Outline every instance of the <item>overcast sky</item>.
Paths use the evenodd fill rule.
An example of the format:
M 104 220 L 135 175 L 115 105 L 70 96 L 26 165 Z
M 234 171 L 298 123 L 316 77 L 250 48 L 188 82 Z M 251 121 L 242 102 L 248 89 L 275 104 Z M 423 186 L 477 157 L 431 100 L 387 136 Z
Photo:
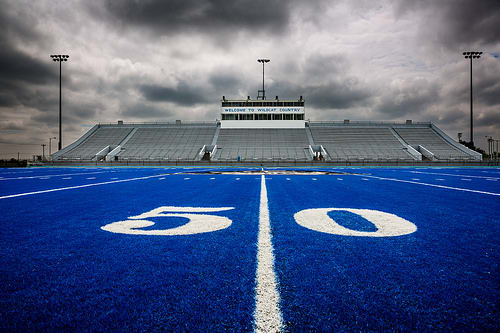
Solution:
M 389 1 L 359 0 L 338 1 L 208 0 L 107 0 L 0 0 L 0 147 L 1 159 L 19 151 L 25 157 L 41 153 L 41 144 L 58 135 L 59 65 L 51 60 L 50 54 L 67 54 L 71 57 L 63 65 L 63 145 L 69 145 L 97 122 L 141 122 L 183 120 L 214 120 L 219 117 L 220 97 L 237 98 L 255 97 L 261 83 L 262 67 L 256 60 L 264 56 L 272 61 L 266 65 L 266 92 L 268 97 L 297 98 L 301 95 L 306 99 L 306 118 L 313 120 L 350 120 L 433 121 L 454 139 L 459 131 L 469 140 L 470 86 L 470 63 L 461 55 L 464 50 L 480 50 L 485 54 L 473 63 L 475 142 L 484 148 L 486 135 L 500 139 L 500 0 L 411 0 Z

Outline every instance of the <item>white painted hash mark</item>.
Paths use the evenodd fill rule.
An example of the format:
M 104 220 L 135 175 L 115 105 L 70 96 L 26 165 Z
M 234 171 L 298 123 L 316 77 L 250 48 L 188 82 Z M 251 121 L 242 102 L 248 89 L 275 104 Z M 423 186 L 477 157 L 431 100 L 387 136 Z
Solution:
M 280 297 L 277 288 L 276 274 L 274 268 L 274 261 L 269 214 L 266 184 L 264 175 L 261 175 L 261 182 L 260 211 L 259 223 L 257 263 L 256 290 L 256 306 L 254 316 L 254 332 L 278 332 L 282 330 L 282 317 L 279 307 Z

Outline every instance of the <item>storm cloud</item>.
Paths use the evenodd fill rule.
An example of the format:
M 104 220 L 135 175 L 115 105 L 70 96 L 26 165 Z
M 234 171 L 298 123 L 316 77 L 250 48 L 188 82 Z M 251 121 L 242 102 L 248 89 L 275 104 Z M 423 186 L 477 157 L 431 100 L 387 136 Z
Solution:
M 432 40 L 451 49 L 493 44 L 500 42 L 500 29 L 498 29 L 498 25 L 500 14 L 500 3 L 495 0 L 479 0 L 475 1 L 465 0 L 445 0 L 441 1 L 425 0 L 401 0 L 396 7 L 396 12 L 400 15 L 409 15 L 418 17 L 419 24 L 419 28 L 423 38 L 427 38 Z
M 500 3 L 488 0 L 417 0 L 379 1 L 351 0 L 325 1 L 175 0 L 168 1 L 152 0 L 59 1 L 3 0 L 0 10 L 0 106 L 0 154 L 18 151 L 15 144 L 22 144 L 37 153 L 41 143 L 58 134 L 59 68 L 48 56 L 53 53 L 70 54 L 69 62 L 63 64 L 63 141 L 65 145 L 76 139 L 97 122 L 198 120 L 212 121 L 219 117 L 221 97 L 236 98 L 255 97 L 262 86 L 262 66 L 256 59 L 264 57 L 272 60 L 265 66 L 265 87 L 267 98 L 296 99 L 302 96 L 306 101 L 306 117 L 312 120 L 404 120 L 433 121 L 454 138 L 457 132 L 468 132 L 470 77 L 468 61 L 460 54 L 467 50 L 484 51 L 482 58 L 474 60 L 473 69 L 475 128 L 478 144 L 485 146 L 484 136 L 500 137 L 499 109 L 500 105 L 500 31 L 497 27 L 500 17 Z
M 176 0 L 164 1 L 160 0 L 140 1 L 116 0 L 106 0 L 105 5 L 105 10 L 118 25 L 133 25 L 149 29 L 159 35 L 170 35 L 178 33 L 199 33 L 236 32 L 242 30 L 261 32 L 283 33 L 288 25 L 290 17 L 290 2 L 274 0 L 236 0 L 232 1 L 216 0 Z
M 139 90 L 146 99 L 153 102 L 171 102 L 179 105 L 188 106 L 209 102 L 208 97 L 203 95 L 201 90 L 189 85 L 184 82 L 180 82 L 175 88 L 153 85 L 143 85 L 139 87 Z

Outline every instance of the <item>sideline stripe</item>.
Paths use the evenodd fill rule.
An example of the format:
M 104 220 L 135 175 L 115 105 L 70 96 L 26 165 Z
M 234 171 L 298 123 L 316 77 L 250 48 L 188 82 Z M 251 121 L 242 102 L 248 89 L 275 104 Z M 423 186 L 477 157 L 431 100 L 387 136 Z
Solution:
M 261 175 L 260 213 L 259 222 L 257 264 L 256 289 L 256 305 L 254 317 L 254 332 L 281 332 L 283 326 L 281 313 L 279 307 L 280 297 L 277 288 L 277 284 L 274 266 L 274 259 L 271 235 L 266 184 L 264 175 Z
M 483 191 L 468 189 L 454 187 L 441 185 L 425 183 L 413 181 L 382 177 L 374 176 L 362 175 L 365 177 L 377 179 L 382 180 L 386 180 L 399 182 L 415 184 L 433 187 L 448 189 L 461 191 L 468 192 L 484 194 L 496 196 L 500 196 L 500 193 L 496 193 Z
M 0 196 L 0 199 L 5 199 L 17 197 L 26 196 L 45 193 L 60 191 L 67 190 L 82 188 L 96 186 L 109 184 L 125 182 L 155 178 L 170 175 L 175 175 L 173 174 L 162 174 L 150 176 L 140 177 L 128 179 L 110 181 L 90 184 L 67 187 L 52 189 L 29 192 L 4 196 Z
M 0 179 L 1 180 L 14 180 L 31 179 L 53 177 L 71 176 L 80 175 L 98 174 L 108 172 L 110 171 L 99 171 L 97 172 L 89 172 L 81 173 L 61 174 L 51 174 L 35 176 L 27 176 L 12 178 L 6 178 Z
M 500 179 L 500 178 L 496 177 L 488 176 L 483 176 L 465 175 L 454 174 L 440 173 L 425 172 L 415 171 L 410 171 L 408 172 L 421 174 L 438 175 L 446 176 L 461 177 L 473 178 L 492 179 Z

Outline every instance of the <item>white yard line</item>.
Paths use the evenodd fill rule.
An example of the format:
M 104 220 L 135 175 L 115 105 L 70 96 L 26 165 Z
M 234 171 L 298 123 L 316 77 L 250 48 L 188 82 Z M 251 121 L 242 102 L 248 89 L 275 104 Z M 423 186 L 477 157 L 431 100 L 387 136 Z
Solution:
M 366 177 L 375 179 L 392 181 L 399 182 L 415 184 L 433 187 L 455 190 L 467 192 L 477 193 L 491 195 L 496 196 L 500 196 L 500 193 L 496 193 L 483 191 L 468 189 L 461 188 L 448 186 L 433 184 L 418 182 L 414 181 L 404 180 L 392 178 L 387 178 L 383 177 L 373 176 L 364 175 L 364 177 Z
M 0 179 L 1 180 L 3 181 L 8 180 L 12 180 L 31 179 L 42 178 L 53 177 L 57 177 L 70 176 L 83 175 L 96 174 L 108 172 L 110 171 L 98 171 L 96 172 L 77 173 L 65 174 L 51 174 L 47 175 L 31 176 L 20 177 L 12 178 L 4 178 Z
M 408 171 L 412 173 L 424 174 L 435 175 L 445 176 L 462 177 L 473 178 L 492 179 L 500 179 L 500 178 L 496 177 L 486 176 L 482 176 L 464 175 L 455 174 L 439 173 L 428 172 L 414 171 Z
M 5 199 L 26 196 L 54 192 L 68 190 L 83 188 L 103 185 L 110 184 L 126 182 L 161 177 L 169 174 L 160 174 L 158 175 L 132 178 L 128 179 L 117 180 L 97 183 L 66 187 L 30 192 L 15 194 L 3 196 L 0 196 L 0 199 Z
M 279 307 L 280 297 L 277 288 L 277 282 L 274 267 L 274 259 L 268 205 L 267 192 L 265 180 L 265 176 L 261 175 L 261 182 L 260 211 L 259 223 L 257 265 L 256 288 L 256 306 L 254 316 L 254 328 L 255 332 L 277 332 L 282 331 L 283 325 L 281 312 Z

